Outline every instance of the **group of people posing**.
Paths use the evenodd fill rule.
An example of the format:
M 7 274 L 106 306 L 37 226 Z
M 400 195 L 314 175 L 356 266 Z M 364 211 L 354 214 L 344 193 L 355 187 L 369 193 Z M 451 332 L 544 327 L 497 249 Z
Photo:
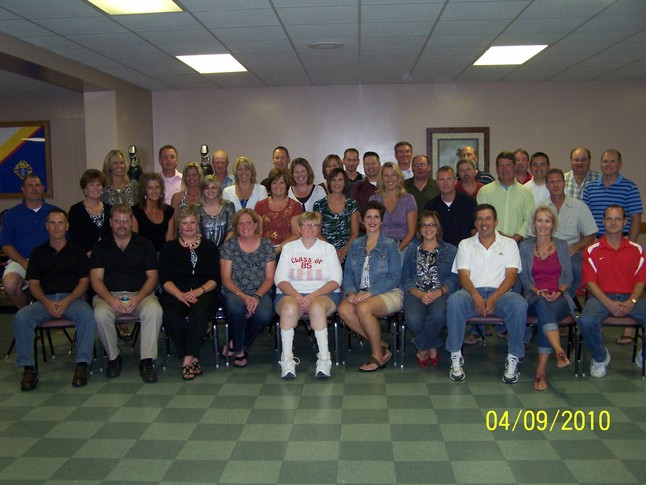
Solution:
M 328 155 L 322 165 L 325 182 L 315 186 L 313 169 L 305 158 L 290 159 L 286 147 L 273 150 L 274 167 L 264 181 L 257 183 L 255 164 L 245 156 L 234 160 L 232 178 L 228 173 L 228 156 L 220 149 L 213 154 L 214 175 L 203 176 L 200 164 L 190 162 L 179 173 L 177 149 L 167 144 L 159 152 L 160 173 L 145 173 L 137 181 L 129 180 L 123 153 L 116 149 L 106 155 L 103 171 L 88 169 L 79 180 L 85 198 L 70 208 L 69 214 L 44 202 L 42 182 L 32 173 L 23 179 L 24 202 L 5 214 L 1 244 L 10 260 L 2 279 L 7 293 L 19 309 L 14 322 L 18 366 L 25 367 L 20 389 L 31 390 L 38 382 L 32 349 L 34 327 L 50 319 L 63 318 L 75 321 L 78 342 L 77 363 L 72 384 L 85 385 L 96 330 L 109 358 L 105 374 L 113 379 L 121 374 L 118 340 L 130 338 L 127 325 L 114 325 L 123 314 L 140 319 L 140 374 L 144 382 L 156 382 L 157 338 L 162 324 L 171 336 L 182 360 L 181 378 L 189 381 L 204 373 L 198 356 L 211 318 L 222 305 L 232 337 L 220 351 L 238 367 L 246 367 L 253 342 L 278 313 L 281 327 L 281 378 L 295 378 L 298 361 L 293 352 L 294 328 L 306 318 L 318 345 L 315 377 L 330 378 L 331 364 L 327 330 L 328 318 L 336 312 L 350 329 L 369 341 L 371 355 L 359 369 L 370 373 L 386 366 L 393 353 L 382 338 L 379 318 L 403 310 L 421 368 L 438 365 L 442 345 L 450 352 L 450 379 L 465 380 L 462 345 L 478 342 L 481 328 L 464 337 L 467 318 L 496 315 L 504 319 L 508 350 L 502 381 L 515 384 L 526 347 L 527 313 L 538 317 L 538 360 L 534 382 L 535 390 L 547 390 L 546 371 L 550 353 L 554 352 L 558 369 L 571 364 L 560 344 L 558 322 L 573 312 L 575 292 L 583 284 L 591 292 L 578 323 L 593 354 L 591 376 L 604 377 L 610 358 L 599 329 L 605 316 L 632 316 L 643 322 L 646 310 L 640 299 L 645 280 L 642 248 L 631 240 L 642 201 L 623 204 L 608 199 L 599 219 L 591 212 L 580 214 L 585 203 L 564 194 L 568 178 L 578 189 L 590 177 L 578 173 L 549 169 L 549 157 L 540 151 L 531 156 L 530 180 L 548 195 L 540 198 L 519 183 L 517 157 L 528 153 L 501 152 L 496 159 L 497 180 L 478 169 L 477 150 L 465 146 L 455 168 L 443 165 L 432 179 L 429 161 L 424 155 L 413 156 L 411 144 L 402 141 L 395 146 L 395 162 L 380 163 L 378 154 L 367 151 L 363 157 L 365 174 L 358 173 L 359 153 L 355 148 L 346 150 L 343 157 Z M 609 149 L 602 158 L 602 170 L 609 165 L 613 198 L 620 181 L 621 154 Z M 27 281 L 32 305 L 22 287 Z

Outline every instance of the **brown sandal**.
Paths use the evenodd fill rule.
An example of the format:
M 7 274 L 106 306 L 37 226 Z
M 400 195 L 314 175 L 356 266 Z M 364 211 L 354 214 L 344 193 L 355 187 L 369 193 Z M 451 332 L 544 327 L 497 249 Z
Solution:
M 561 352 L 556 356 L 557 358 L 557 367 L 558 369 L 562 369 L 572 364 L 567 357 L 565 353 L 566 352 Z
M 543 374 L 536 374 L 533 388 L 537 391 L 545 391 L 548 387 L 546 379 L 546 376 Z

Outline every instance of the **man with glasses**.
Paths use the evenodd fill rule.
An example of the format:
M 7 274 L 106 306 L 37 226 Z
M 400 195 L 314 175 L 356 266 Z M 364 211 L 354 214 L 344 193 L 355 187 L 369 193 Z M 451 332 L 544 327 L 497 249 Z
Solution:
M 627 316 L 646 323 L 646 301 L 640 299 L 646 283 L 646 272 L 643 249 L 640 245 L 630 241 L 623 236 L 622 232 L 627 220 L 624 208 L 617 205 L 611 205 L 605 208 L 603 222 L 605 233 L 600 239 L 586 248 L 583 257 L 583 283 L 587 288 L 590 295 L 578 320 L 578 324 L 586 345 L 593 355 L 589 374 L 593 377 L 600 378 L 605 377 L 611 357 L 603 342 L 602 321 L 609 316 L 622 317 Z

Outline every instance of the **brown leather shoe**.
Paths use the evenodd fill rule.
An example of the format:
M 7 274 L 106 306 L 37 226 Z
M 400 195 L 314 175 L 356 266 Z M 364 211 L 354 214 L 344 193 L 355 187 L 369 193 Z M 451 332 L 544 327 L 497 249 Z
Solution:
M 77 365 L 73 376 L 72 385 L 75 387 L 82 387 L 86 385 L 88 380 L 87 375 L 88 370 L 86 366 Z
M 35 389 L 38 382 L 39 381 L 37 372 L 33 369 L 29 369 L 25 368 L 24 371 L 20 387 L 22 391 L 29 391 Z

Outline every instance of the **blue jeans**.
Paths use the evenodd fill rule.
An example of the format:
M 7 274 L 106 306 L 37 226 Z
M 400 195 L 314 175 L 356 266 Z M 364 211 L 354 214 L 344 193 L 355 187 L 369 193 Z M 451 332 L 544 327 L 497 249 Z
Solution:
M 586 302 L 578 321 L 579 328 L 585 340 L 585 343 L 591 351 L 593 359 L 597 362 L 604 362 L 606 355 L 606 351 L 601 330 L 601 325 L 604 319 L 611 315 L 607 308 L 596 298 L 590 297 Z M 633 318 L 638 321 L 644 326 L 646 321 L 646 301 L 639 299 L 631 312 L 628 316 Z M 620 301 L 625 301 L 631 296 L 627 294 L 609 294 L 607 295 L 611 300 Z
M 21 367 L 34 365 L 33 347 L 34 343 L 34 333 L 36 326 L 56 318 L 49 314 L 42 303 L 36 301 L 20 310 L 14 317 L 14 333 L 16 344 L 16 366 Z M 72 320 L 75 324 L 77 343 L 77 351 L 76 362 L 91 363 L 96 328 L 93 310 L 89 304 L 81 299 L 77 299 L 70 304 L 63 315 L 63 319 Z M 69 292 L 50 295 L 46 297 L 53 301 L 59 301 L 68 296 Z
M 564 318 L 571 312 L 568 303 L 563 297 L 553 302 L 549 302 L 544 298 L 533 295 L 528 298 L 528 315 L 537 316 L 538 324 L 538 353 L 551 354 L 553 350 L 544 332 L 559 330 L 558 322 Z
M 256 337 L 261 334 L 266 327 L 270 325 L 274 314 L 271 292 L 264 295 L 259 302 L 253 316 L 247 318 L 247 309 L 243 300 L 225 289 L 223 289 L 222 294 L 223 307 L 232 336 L 234 352 L 239 353 L 244 350 L 249 349 Z
M 526 326 L 527 306 L 525 299 L 515 292 L 507 292 L 497 300 L 494 315 L 504 319 L 508 334 L 508 352 L 519 358 L 524 357 L 525 351 L 523 340 Z M 448 335 L 446 347 L 449 352 L 459 352 L 462 347 L 467 319 L 477 316 L 471 295 L 465 290 L 461 289 L 449 296 L 447 306 L 447 317 Z M 477 288 L 477 290 L 485 300 L 496 291 L 496 288 Z
M 572 283 L 568 289 L 568 292 L 573 299 L 576 297 L 576 293 L 581 285 L 582 281 L 582 259 L 581 252 L 577 252 L 571 256 L 571 263 L 573 279 Z
M 440 332 L 446 325 L 446 311 L 448 296 L 447 294 L 442 295 L 431 304 L 426 305 L 413 295 L 407 294 L 404 303 L 404 312 L 406 325 L 414 336 L 413 341 L 418 350 L 427 350 L 433 348 L 440 348 L 444 343 L 439 336 Z

